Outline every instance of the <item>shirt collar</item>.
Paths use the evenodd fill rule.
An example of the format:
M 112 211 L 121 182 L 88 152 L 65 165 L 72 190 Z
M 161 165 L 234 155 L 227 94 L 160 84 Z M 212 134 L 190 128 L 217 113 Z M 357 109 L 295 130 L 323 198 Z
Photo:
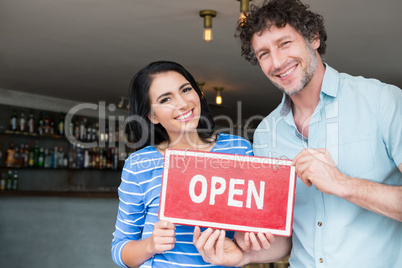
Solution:
M 339 73 L 334 69 L 328 65 L 329 64 L 324 63 L 326 68 L 322 84 L 321 93 L 320 99 L 322 99 L 322 95 L 327 95 L 331 97 L 336 97 L 338 93 Z M 281 116 L 286 116 L 291 110 L 291 100 L 289 96 L 284 93 L 283 94 L 281 105 L 280 103 L 281 108 L 280 112 Z

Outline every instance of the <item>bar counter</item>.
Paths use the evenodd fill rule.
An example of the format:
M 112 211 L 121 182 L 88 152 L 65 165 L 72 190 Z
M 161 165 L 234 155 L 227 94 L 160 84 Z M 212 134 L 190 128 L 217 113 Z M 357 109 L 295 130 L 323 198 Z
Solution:
M 75 197 L 96 198 L 118 198 L 118 196 L 117 192 L 113 192 L 91 191 L 0 191 L 0 197 L 5 196 L 29 196 L 34 197 L 32 196 L 41 197 Z

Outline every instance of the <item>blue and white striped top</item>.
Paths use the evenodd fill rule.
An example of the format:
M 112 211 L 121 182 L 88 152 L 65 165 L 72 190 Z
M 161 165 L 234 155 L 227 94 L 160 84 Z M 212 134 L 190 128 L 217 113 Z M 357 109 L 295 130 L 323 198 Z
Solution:
M 115 263 L 120 266 L 127 267 L 123 262 L 121 256 L 122 249 L 126 243 L 132 240 L 141 240 L 151 236 L 154 228 L 154 224 L 159 221 L 158 216 L 163 164 L 164 156 L 153 146 L 149 146 L 132 154 L 126 159 L 121 178 L 121 183 L 118 190 L 120 203 L 115 227 L 114 238 L 112 242 L 112 257 Z M 176 225 L 176 243 L 174 248 L 160 254 L 156 254 L 150 259 L 143 263 L 140 267 L 222 267 L 212 265 L 203 261 L 192 241 L 194 228 L 193 226 Z M 252 155 L 252 149 L 250 143 L 241 137 L 220 133 L 216 143 L 210 152 L 215 152 L 233 154 Z M 234 232 L 227 232 L 232 236 Z

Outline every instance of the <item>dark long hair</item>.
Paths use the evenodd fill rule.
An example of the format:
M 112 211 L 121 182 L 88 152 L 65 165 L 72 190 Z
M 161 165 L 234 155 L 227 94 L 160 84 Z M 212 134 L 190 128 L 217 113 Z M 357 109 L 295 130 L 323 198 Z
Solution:
M 205 142 L 210 142 L 213 135 L 213 130 L 215 125 L 211 114 L 210 114 L 206 100 L 202 92 L 199 88 L 194 78 L 184 67 L 177 63 L 169 61 L 157 61 L 151 63 L 139 71 L 133 78 L 130 84 L 130 94 L 129 99 L 130 103 L 129 114 L 129 122 L 135 144 L 137 150 L 149 145 L 157 145 L 165 141 L 169 141 L 169 137 L 164 127 L 160 124 L 155 125 L 149 120 L 148 116 L 151 111 L 151 106 L 149 96 L 149 90 L 155 74 L 164 73 L 170 71 L 174 71 L 182 75 L 190 83 L 192 87 L 197 93 L 200 99 L 201 109 L 201 113 L 197 129 L 199 137 Z
M 250 12 L 247 16 L 245 22 L 239 22 L 237 27 L 235 36 L 239 38 L 241 42 L 241 55 L 247 60 L 254 65 L 258 63 L 258 61 L 251 45 L 251 40 L 254 34 L 258 34 L 274 25 L 279 28 L 286 26 L 288 24 L 297 30 L 305 39 L 310 41 L 315 39 L 317 36 L 320 40 L 320 45 L 317 51 L 322 57 L 326 51 L 326 46 L 327 34 L 324 25 L 324 20 L 322 16 L 309 10 L 309 5 L 304 4 L 298 0 L 265 0 L 261 7 L 251 5 Z

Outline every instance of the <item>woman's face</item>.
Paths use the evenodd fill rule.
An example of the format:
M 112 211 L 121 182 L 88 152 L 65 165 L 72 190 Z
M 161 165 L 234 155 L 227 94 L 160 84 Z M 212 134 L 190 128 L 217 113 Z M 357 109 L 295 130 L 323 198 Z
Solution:
M 152 123 L 156 124 L 160 123 L 166 130 L 171 140 L 187 132 L 194 132 L 197 128 L 201 112 L 201 108 L 200 99 L 196 91 L 192 87 L 189 81 L 186 80 L 184 76 L 174 71 L 167 71 L 169 72 L 159 73 L 153 76 L 153 79 L 149 90 L 149 94 L 151 106 L 151 112 L 148 116 Z

